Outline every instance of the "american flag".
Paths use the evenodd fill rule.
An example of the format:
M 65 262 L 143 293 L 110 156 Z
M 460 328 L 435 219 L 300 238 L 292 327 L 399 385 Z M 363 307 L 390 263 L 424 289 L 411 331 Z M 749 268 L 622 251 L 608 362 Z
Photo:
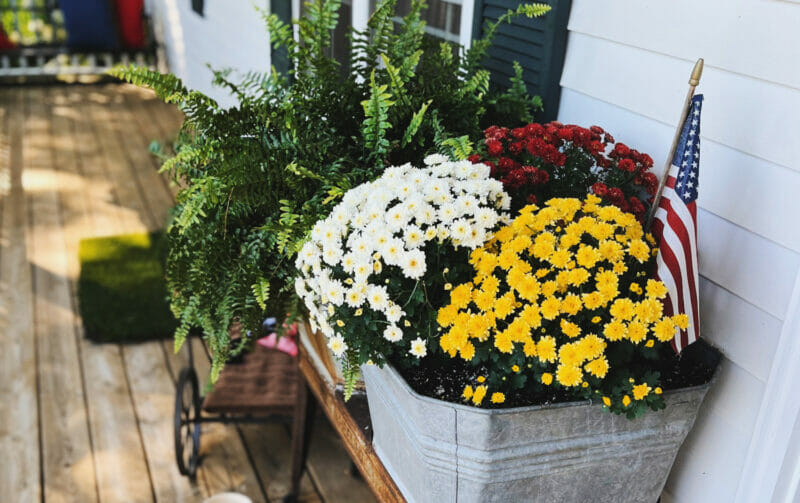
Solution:
M 652 231 L 659 244 L 657 260 L 657 276 L 667 287 L 668 295 L 664 302 L 665 315 L 683 313 L 688 316 L 689 324 L 687 330 L 676 329 L 673 346 L 677 353 L 697 339 L 699 330 L 697 236 L 696 226 L 700 146 L 700 119 L 703 95 L 694 95 L 691 101 L 689 112 L 683 127 L 655 217 Z

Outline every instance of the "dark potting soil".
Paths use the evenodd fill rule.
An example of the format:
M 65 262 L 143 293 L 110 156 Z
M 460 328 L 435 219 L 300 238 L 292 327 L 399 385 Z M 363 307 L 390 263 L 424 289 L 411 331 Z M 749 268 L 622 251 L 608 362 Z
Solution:
M 422 395 L 454 403 L 462 403 L 462 393 L 466 382 L 474 382 L 478 375 L 486 375 L 488 369 L 483 366 L 475 366 L 458 358 L 449 359 L 423 358 L 418 366 L 403 368 L 397 365 L 394 366 L 413 390 Z M 674 354 L 659 361 L 653 368 L 661 374 L 661 387 L 665 390 L 684 388 L 704 384 L 710 381 L 721 358 L 719 351 L 701 339 L 683 350 L 680 356 Z M 538 392 L 531 387 L 527 387 L 508 397 L 505 403 L 498 405 L 487 403 L 487 408 L 506 408 L 537 405 L 548 405 L 576 401 L 575 397 L 563 389 L 553 388 L 544 392 Z

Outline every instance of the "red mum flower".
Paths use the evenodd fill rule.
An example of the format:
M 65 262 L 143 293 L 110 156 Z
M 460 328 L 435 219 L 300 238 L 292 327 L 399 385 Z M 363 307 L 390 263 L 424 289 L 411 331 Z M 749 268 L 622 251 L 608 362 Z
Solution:
M 525 147 L 526 142 L 522 141 L 517 141 L 519 142 L 514 142 L 509 145 L 509 150 L 512 154 L 517 155 L 522 152 Z
M 529 136 L 540 136 L 544 133 L 544 129 L 542 125 L 537 123 L 532 123 L 525 126 L 526 131 Z
M 511 132 L 512 136 L 515 138 L 520 139 L 524 138 L 527 134 L 525 129 L 524 127 L 520 127 L 518 128 L 514 128 Z
M 527 196 L 527 202 L 531 204 L 537 204 L 537 197 L 533 194 L 531 194 Z
M 493 156 L 498 156 L 503 153 L 503 146 L 501 142 L 496 139 L 490 139 L 486 140 L 486 144 L 487 148 L 489 154 Z
M 625 144 L 621 143 L 617 143 L 611 153 L 613 157 L 626 157 L 630 156 L 631 152 L 629 148 Z
M 573 130 L 569 128 L 562 128 L 558 130 L 557 135 L 560 139 L 567 141 L 568 141 L 572 140 L 573 136 Z
M 636 168 L 636 166 L 633 160 L 626 158 L 625 159 L 621 159 L 618 164 L 618 168 L 624 171 L 630 172 L 634 172 Z
M 604 183 L 600 182 L 597 182 L 591 186 L 591 189 L 594 194 L 600 197 L 605 197 L 607 194 L 607 187 Z
M 481 162 L 481 158 L 480 154 L 475 154 L 468 156 L 467 160 L 474 164 L 477 164 Z
M 594 133 L 599 135 L 604 133 L 604 130 L 600 126 L 594 125 L 590 127 L 590 130 Z
M 608 189 L 607 194 L 609 200 L 614 204 L 619 206 L 621 202 L 625 202 L 625 198 L 622 190 L 616 187 Z M 626 205 L 627 207 L 627 202 Z

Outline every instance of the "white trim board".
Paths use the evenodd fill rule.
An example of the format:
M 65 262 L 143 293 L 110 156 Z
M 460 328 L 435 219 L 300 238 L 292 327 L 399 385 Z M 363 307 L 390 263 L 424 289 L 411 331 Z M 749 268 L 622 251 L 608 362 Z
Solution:
M 779 477 L 785 466 L 788 471 L 797 466 L 797 459 L 787 459 L 787 448 L 800 412 L 800 403 L 797 399 L 796 383 L 800 381 L 800 271 L 798 271 L 792 295 L 764 395 L 759 408 L 759 414 L 745 461 L 735 499 L 736 503 L 746 503 L 758 501 L 769 501 L 790 503 L 796 499 L 797 494 L 774 495 Z M 773 499 L 774 496 L 780 496 L 779 500 Z

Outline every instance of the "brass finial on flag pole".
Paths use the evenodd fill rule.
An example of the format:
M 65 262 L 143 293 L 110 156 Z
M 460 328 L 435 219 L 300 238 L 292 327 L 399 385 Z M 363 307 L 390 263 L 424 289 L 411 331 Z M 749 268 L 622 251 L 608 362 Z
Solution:
M 703 69 L 704 61 L 701 57 L 697 61 L 692 71 L 689 81 L 689 89 L 687 95 L 668 156 L 665 164 L 665 168 L 660 180 L 659 185 L 646 219 L 645 230 L 649 231 L 663 191 L 667 178 L 668 178 L 671 165 L 680 137 L 683 126 L 689 112 L 689 108 L 697 85 L 699 84 Z

